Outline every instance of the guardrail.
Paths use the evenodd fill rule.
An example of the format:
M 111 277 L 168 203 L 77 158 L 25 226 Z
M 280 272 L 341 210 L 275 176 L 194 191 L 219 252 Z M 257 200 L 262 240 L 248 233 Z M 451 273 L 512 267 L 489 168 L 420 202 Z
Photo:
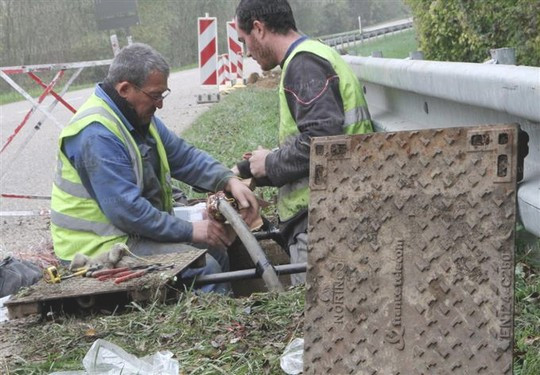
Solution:
M 352 43 L 372 38 L 377 36 L 386 34 L 411 28 L 413 27 L 413 18 L 409 18 L 396 21 L 388 22 L 375 25 L 365 28 L 362 30 L 356 30 L 335 34 L 328 35 L 317 37 L 319 39 L 329 46 L 334 47 L 340 46 L 347 43 Z
M 377 131 L 394 131 L 514 123 L 518 123 L 529 135 L 529 155 L 525 158 L 524 178 L 518 187 L 518 209 L 521 221 L 527 231 L 540 238 L 540 68 L 523 66 L 393 59 L 365 57 L 344 56 L 363 85 L 370 112 Z

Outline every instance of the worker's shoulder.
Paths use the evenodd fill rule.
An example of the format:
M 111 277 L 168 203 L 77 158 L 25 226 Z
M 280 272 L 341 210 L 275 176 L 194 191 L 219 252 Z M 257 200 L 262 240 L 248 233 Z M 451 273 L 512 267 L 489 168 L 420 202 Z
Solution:
M 291 95 L 298 101 L 304 103 L 308 103 L 322 95 L 327 89 L 331 87 L 334 82 L 338 84 L 338 77 L 330 62 L 325 59 L 310 52 L 303 52 L 299 53 L 291 59 L 284 78 L 283 85 L 287 94 L 285 95 Z
M 291 60 L 288 65 L 285 79 L 290 76 L 292 80 L 294 77 L 315 76 L 322 76 L 324 77 L 328 74 L 335 74 L 335 71 L 330 61 L 310 51 L 300 51 Z
M 94 140 L 97 138 L 116 138 L 113 132 L 105 126 L 105 125 L 98 121 L 94 121 L 89 124 L 80 131 L 77 136 L 81 140 Z

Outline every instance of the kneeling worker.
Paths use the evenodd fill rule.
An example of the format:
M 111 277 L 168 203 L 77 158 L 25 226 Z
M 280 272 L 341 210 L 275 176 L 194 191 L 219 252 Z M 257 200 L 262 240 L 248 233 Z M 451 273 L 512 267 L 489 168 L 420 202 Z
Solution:
M 258 215 L 258 204 L 254 194 L 233 175 L 230 170 L 202 151 L 190 145 L 173 133 L 154 114 L 170 91 L 168 87 L 169 66 L 161 54 L 148 45 L 136 43 L 122 49 L 114 59 L 104 82 L 97 85 L 93 94 L 80 108 L 60 134 L 56 174 L 53 186 L 51 208 L 51 228 L 55 253 L 60 259 L 70 261 L 77 252 L 92 257 L 108 251 L 116 243 L 125 243 L 135 255 L 161 254 L 181 251 L 190 243 L 204 244 L 214 249 L 214 257 L 207 255 L 207 265 L 201 269 L 188 269 L 183 276 L 227 271 L 228 260 L 225 249 L 232 241 L 223 224 L 211 219 L 191 223 L 173 216 L 171 177 L 205 191 L 227 191 L 237 200 L 243 217 L 249 225 Z

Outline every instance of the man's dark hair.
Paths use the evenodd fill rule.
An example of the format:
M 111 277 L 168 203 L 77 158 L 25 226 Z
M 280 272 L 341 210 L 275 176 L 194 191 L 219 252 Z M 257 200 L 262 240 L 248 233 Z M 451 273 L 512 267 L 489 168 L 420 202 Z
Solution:
M 245 33 L 250 34 L 253 28 L 253 22 L 257 20 L 265 23 L 266 27 L 272 32 L 283 34 L 287 34 L 290 30 L 297 31 L 295 20 L 290 6 L 287 0 L 241 0 L 236 10 L 236 14 L 238 25 Z

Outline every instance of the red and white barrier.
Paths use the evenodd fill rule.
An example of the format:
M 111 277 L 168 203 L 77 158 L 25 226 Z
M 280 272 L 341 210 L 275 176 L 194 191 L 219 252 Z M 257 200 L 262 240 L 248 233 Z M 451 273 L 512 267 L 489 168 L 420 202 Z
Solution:
M 238 39 L 238 34 L 236 28 L 236 23 L 233 21 L 229 21 L 227 24 L 227 32 L 228 44 L 230 60 L 230 69 L 232 77 L 232 80 L 238 79 L 242 79 L 243 64 L 241 56 L 242 54 L 242 47 Z
M 238 79 L 242 81 L 243 79 L 243 54 L 241 50 L 237 55 L 237 75 Z
M 218 63 L 218 79 L 219 85 L 225 85 L 227 81 L 230 81 L 230 74 L 229 63 L 228 54 L 224 54 L 219 56 Z
M 201 85 L 218 85 L 217 46 L 217 21 L 216 17 L 198 17 L 198 38 L 199 60 L 199 65 L 201 80 Z

